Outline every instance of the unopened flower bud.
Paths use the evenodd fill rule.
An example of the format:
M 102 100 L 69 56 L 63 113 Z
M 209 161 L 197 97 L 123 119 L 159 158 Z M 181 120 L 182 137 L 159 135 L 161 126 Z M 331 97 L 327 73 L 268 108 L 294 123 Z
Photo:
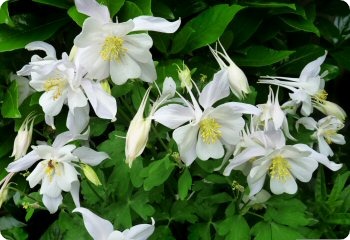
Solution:
M 18 132 L 14 142 L 12 155 L 10 156 L 12 157 L 14 156 L 16 160 L 24 156 L 26 153 L 31 142 L 32 138 L 33 126 L 35 118 L 35 116 L 33 116 L 33 113 L 30 113 L 25 119 L 22 124 Z
M 332 115 L 336 117 L 343 122 L 345 121 L 346 116 L 347 116 L 345 111 L 338 105 L 335 103 L 328 101 L 327 102 L 326 100 L 321 103 L 319 102 L 315 102 L 315 108 L 316 108 L 327 116 Z
M 131 167 L 133 162 L 136 158 L 142 154 L 147 143 L 148 139 L 149 132 L 151 127 L 151 117 L 144 118 L 143 113 L 144 115 L 145 106 L 149 95 L 150 87 L 146 92 L 141 103 L 139 108 L 136 114 L 130 123 L 130 125 L 126 137 L 125 153 L 126 155 L 126 163 Z
M 92 167 L 86 164 L 81 164 L 81 165 L 83 172 L 87 179 L 95 185 L 98 186 L 102 185 L 96 173 Z
M 178 76 L 180 80 L 181 84 L 181 88 L 184 88 L 189 87 L 187 88 L 192 89 L 192 85 L 191 72 L 189 68 L 184 64 L 182 70 L 178 65 Z

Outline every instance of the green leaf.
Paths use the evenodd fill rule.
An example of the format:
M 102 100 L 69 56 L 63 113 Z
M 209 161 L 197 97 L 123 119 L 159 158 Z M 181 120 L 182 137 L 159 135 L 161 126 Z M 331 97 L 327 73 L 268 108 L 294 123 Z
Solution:
M 168 226 L 165 226 L 161 225 L 156 227 L 154 233 L 150 236 L 149 240 L 176 240 L 176 238 L 174 238 L 170 229 Z
M 321 71 L 322 73 L 326 71 L 327 71 L 327 75 L 324 77 L 322 78 L 326 81 L 328 81 L 337 78 L 339 75 L 340 77 L 340 68 L 338 66 L 330 64 L 324 63 L 323 63 L 321 67 Z
M 151 2 L 153 1 L 149 0 L 129 0 L 132 2 L 136 4 L 139 8 L 140 10 L 141 8 L 142 14 L 140 15 L 152 15 L 151 6 Z
M 144 185 L 144 191 L 148 191 L 155 187 L 160 185 L 166 181 L 172 172 L 176 164 L 169 159 L 169 155 L 166 155 L 163 159 L 155 161 L 154 161 L 148 166 L 143 171 L 142 175 L 145 176 Z
M 197 223 L 189 226 L 189 232 L 188 239 L 191 240 L 211 240 L 210 228 L 210 224 L 209 222 L 207 223 Z
M 32 16 L 26 16 L 21 19 L 21 21 L 32 21 L 32 22 L 20 25 L 20 23 L 16 24 L 16 28 L 10 28 L 7 26 L 0 25 L 0 52 L 12 51 L 12 50 L 24 48 L 28 43 L 35 41 L 43 41 L 48 39 L 64 25 L 68 22 L 68 18 L 58 18 L 51 20 L 47 19 L 43 19 L 39 20 Z
M 101 151 L 108 153 L 110 159 L 105 160 L 99 165 L 105 168 L 115 166 L 116 163 L 124 163 L 124 165 L 126 165 L 124 161 L 125 161 L 125 155 L 124 151 L 125 147 L 125 140 L 124 138 L 126 134 L 124 132 L 117 130 L 116 130 L 109 133 L 109 139 L 101 143 L 97 148 L 100 152 Z
M 188 193 L 188 192 L 191 188 L 192 182 L 192 178 L 190 173 L 188 169 L 189 168 L 185 168 L 184 172 L 183 172 L 178 181 L 178 192 L 180 200 L 184 200 L 187 197 Z
M 85 15 L 77 11 L 77 10 L 76 6 L 71 6 L 73 7 L 69 8 L 68 12 L 67 12 L 68 14 L 74 22 L 76 22 L 81 28 L 83 24 L 83 23 L 88 16 Z
M 13 81 L 11 85 L 7 91 L 5 96 L 4 101 L 1 108 L 1 113 L 4 118 L 20 118 L 21 116 L 21 114 L 18 109 L 18 86 L 16 81 Z
M 139 6 L 135 3 L 130 1 L 125 1 L 125 2 L 118 15 L 119 18 L 123 20 L 121 21 L 126 21 L 130 19 L 132 19 L 138 16 L 143 15 L 143 13 Z
M 164 81 L 165 78 L 168 77 L 172 77 L 178 87 L 182 86 L 181 85 L 180 81 L 178 78 L 177 66 L 182 66 L 183 62 L 182 60 L 178 59 L 169 59 L 171 60 L 161 61 L 156 67 L 157 74 L 158 78 L 157 81 L 160 86 L 161 86 Z
M 315 34 L 319 37 L 320 36 L 320 32 L 316 26 L 310 21 L 303 18 L 299 16 L 283 16 L 282 15 L 281 20 L 289 26 L 297 30 L 301 31 L 310 32 Z
M 266 220 L 267 219 L 272 219 L 274 222 L 294 227 L 302 226 L 306 226 L 313 223 L 313 219 L 312 219 L 305 215 L 306 207 L 300 200 L 296 199 L 287 199 L 275 198 L 269 200 L 267 210 L 264 216 Z
M 104 132 L 107 128 L 107 127 L 110 122 L 109 120 L 99 118 L 95 117 L 91 117 L 90 120 L 90 125 L 89 123 L 90 129 L 90 136 L 93 137 L 99 136 L 104 133 Z
M 221 236 L 225 236 L 225 239 L 230 240 L 250 239 L 250 229 L 248 224 L 243 216 L 239 215 L 235 215 L 235 216 L 227 218 L 219 224 L 218 225 L 218 234 Z
M 327 222 L 331 224 L 342 225 L 350 225 L 350 213 L 334 213 L 336 214 L 332 214 L 330 218 L 327 219 Z
M 134 194 L 130 200 L 130 205 L 131 209 L 135 211 L 143 220 L 147 220 L 150 217 L 155 213 L 155 209 L 151 206 L 153 205 L 148 204 L 149 200 L 149 193 L 147 192 L 139 191 L 135 195 Z
M 171 219 L 172 219 L 178 222 L 188 222 L 193 223 L 197 222 L 198 218 L 195 213 L 196 212 L 193 206 L 191 206 L 189 201 L 175 201 L 171 209 Z
M 23 227 L 27 225 L 23 223 L 14 218 L 15 217 L 9 216 L 3 216 L 1 217 L 0 218 L 0 231 L 17 227 Z
M 288 240 L 303 239 L 306 238 L 302 235 L 300 233 L 297 229 L 295 229 L 288 227 L 272 222 L 271 223 L 271 233 L 272 237 L 271 240 L 282 240 L 280 239 Z
M 272 238 L 272 232 L 270 224 L 264 221 L 261 221 L 254 225 L 251 230 L 251 234 L 255 236 L 254 240 L 271 240 Z
M 324 170 L 322 166 L 320 166 L 317 173 L 315 189 L 315 200 L 318 202 L 324 202 L 326 198 L 327 194 L 326 186 L 325 181 L 325 179 Z
M 340 49 L 334 52 L 330 52 L 330 54 L 336 61 L 339 65 L 349 71 L 350 71 L 350 57 L 349 59 L 350 53 L 350 47 L 346 46 L 346 47 Z
M 35 2 L 48 5 L 53 6 L 59 8 L 66 9 L 70 8 L 70 7 L 72 4 L 72 2 L 68 0 L 32 0 Z
M 295 4 L 284 3 L 276 2 L 264 2 L 266 1 L 260 2 L 252 2 L 250 1 L 245 3 L 249 6 L 250 6 L 258 8 L 289 8 L 295 10 L 296 10 L 296 8 Z
M 333 187 L 331 192 L 329 196 L 328 202 L 333 202 L 339 199 L 339 198 L 346 183 L 350 175 L 350 171 L 348 171 L 340 175 L 338 175 L 336 179 Z
M 222 34 L 237 12 L 244 8 L 244 7 L 238 5 L 234 5 L 230 6 L 225 4 L 221 4 L 210 8 L 204 11 L 196 17 L 192 19 L 176 34 L 172 48 L 171 53 L 186 52 L 190 52 L 194 50 L 202 47 L 212 43 L 219 39 Z
M 119 12 L 119 11 L 124 4 L 125 0 L 102 0 L 99 2 L 107 6 L 109 10 L 111 18 L 112 16 L 112 19 L 114 15 Z
M 8 2 L 4 2 L 1 7 L 0 10 L 0 24 L 4 24 L 3 23 L 13 27 L 14 25 L 13 21 L 12 20 L 9 15 L 8 6 Z
M 237 55 L 234 59 L 235 62 L 240 66 L 258 67 L 267 66 L 281 61 L 285 59 L 293 53 L 294 53 L 294 51 L 284 50 L 276 50 L 264 47 L 265 46 L 249 46 L 245 53 L 245 56 L 241 56 Z
M 143 170 L 143 166 L 142 159 L 143 158 L 139 157 L 134 160 L 131 168 L 130 169 L 130 178 L 132 185 L 136 188 L 138 188 L 142 186 L 143 182 L 143 176 L 139 173 Z

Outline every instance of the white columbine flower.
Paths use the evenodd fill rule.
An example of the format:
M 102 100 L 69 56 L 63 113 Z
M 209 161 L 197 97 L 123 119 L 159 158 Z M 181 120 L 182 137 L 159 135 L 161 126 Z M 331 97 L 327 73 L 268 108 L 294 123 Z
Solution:
M 6 170 L 9 172 L 19 172 L 27 169 L 37 162 L 40 161 L 36 166 L 27 179 L 31 188 L 35 187 L 37 184 L 41 183 L 40 195 L 43 195 L 43 203 L 51 214 L 52 213 L 56 212 L 63 199 L 61 191 L 70 192 L 76 206 L 80 206 L 79 201 L 79 186 L 78 173 L 75 168 L 75 167 L 79 161 L 93 166 L 98 164 L 108 157 L 107 153 L 97 152 L 87 147 L 82 147 L 76 148 L 76 146 L 68 143 L 74 140 L 87 140 L 88 136 L 88 132 L 82 135 L 73 135 L 69 132 L 65 132 L 58 135 L 51 146 L 45 145 L 32 146 L 33 150 L 26 155 L 14 162 L 10 163 Z
M 335 103 L 326 100 L 322 101 L 314 102 L 314 107 L 320 111 L 324 114 L 329 116 L 332 115 L 336 117 L 343 122 L 345 121 L 347 115 L 345 111 L 340 106 Z
M 172 33 L 176 31 L 180 24 L 180 20 L 173 22 L 169 22 L 163 18 L 148 16 L 140 16 L 126 22 L 118 23 L 112 22 L 107 6 L 98 4 L 95 0 L 75 0 L 78 11 L 89 16 L 84 22 L 81 33 L 75 38 L 74 43 L 78 48 L 75 60 L 81 63 L 84 68 L 88 69 L 88 76 L 94 79 L 101 80 L 111 76 L 112 81 L 119 85 L 125 83 L 128 79 L 137 78 L 147 82 L 153 82 L 156 78 L 156 73 L 155 68 L 150 51 L 153 42 L 150 36 L 145 33 L 132 33 L 138 31 L 155 31 L 167 33 Z
M 209 46 L 210 50 L 220 66 L 221 70 L 214 75 L 214 78 L 219 78 L 227 84 L 227 88 L 231 88 L 231 90 L 236 97 L 240 99 L 244 99 L 245 95 L 250 93 L 250 90 L 247 78 L 244 73 L 231 59 L 228 55 L 221 43 L 219 41 L 219 44 L 222 49 L 223 53 L 219 52 L 216 48 L 215 50 Z
M 152 224 L 142 224 L 136 225 L 130 228 L 123 231 L 123 232 L 113 229 L 113 225 L 108 221 L 100 217 L 89 210 L 82 207 L 77 208 L 72 211 L 82 213 L 84 224 L 88 232 L 94 240 L 147 240 L 151 236 L 154 231 L 154 221 L 152 217 Z
M 56 51 L 51 45 L 44 42 L 32 42 L 25 47 L 29 50 L 44 50 L 47 56 L 43 58 L 34 55 L 30 63 L 22 68 L 17 74 L 31 77 L 29 85 L 39 92 L 43 92 L 38 102 L 42 107 L 45 114 L 45 120 L 47 124 L 54 128 L 54 117 L 60 113 L 64 104 L 68 104 L 69 110 L 67 120 L 67 126 L 69 130 L 79 133 L 87 126 L 89 119 L 89 110 L 88 99 L 97 116 L 101 118 L 115 120 L 116 111 L 117 111 L 116 101 L 112 96 L 105 92 L 100 84 L 89 79 L 84 76 L 86 72 L 81 68 L 78 62 L 74 63 L 70 61 L 67 54 L 63 52 L 61 61 L 56 58 Z
M 312 101 L 322 101 L 326 100 L 327 94 L 324 88 L 325 82 L 323 78 L 324 74 L 319 75 L 320 71 L 320 66 L 324 61 L 326 57 L 327 51 L 324 55 L 309 63 L 304 67 L 299 77 L 300 78 L 278 77 L 274 77 L 266 76 L 262 78 L 266 78 L 258 81 L 260 83 L 264 83 L 276 85 L 284 87 L 292 91 L 293 92 L 289 94 L 290 98 L 298 104 L 302 104 L 301 113 L 305 116 L 309 116 L 313 112 L 313 108 Z M 266 80 L 268 78 L 273 80 Z
M 342 145 L 346 143 L 343 135 L 336 133 L 345 126 L 344 125 L 343 122 L 334 116 L 328 116 L 321 119 L 317 123 L 313 118 L 309 117 L 300 118 L 297 122 L 297 128 L 300 123 L 307 129 L 312 130 L 316 130 L 312 137 L 317 140 L 318 145 L 318 149 L 320 153 L 326 156 L 333 156 L 334 154 L 332 150 L 328 144 L 334 143 Z
M 250 197 L 258 193 L 262 188 L 265 181 L 266 175 L 270 175 L 270 188 L 272 193 L 277 194 L 287 193 L 292 194 L 296 193 L 297 189 L 295 178 L 303 182 L 309 182 L 313 173 L 317 168 L 319 163 L 321 163 L 333 171 L 339 170 L 342 166 L 342 164 L 337 164 L 330 161 L 326 156 L 315 151 L 306 145 L 305 144 L 285 145 L 285 138 L 281 130 L 277 131 L 272 130 L 267 132 L 258 131 L 254 133 L 255 140 L 256 144 L 251 145 L 238 154 L 233 158 L 225 169 L 223 175 L 228 176 L 233 169 L 237 169 L 241 165 L 250 162 L 251 164 L 251 168 L 247 178 L 247 180 L 250 190 Z
M 254 106 L 247 104 L 235 102 L 225 103 L 217 107 L 213 107 L 213 103 L 229 95 L 229 91 L 226 87 L 224 82 L 217 79 L 208 84 L 200 94 L 198 103 L 188 86 L 187 88 L 192 100 L 192 104 L 184 99 L 184 104 L 169 104 L 157 110 L 154 115 L 154 120 L 169 128 L 174 129 L 173 137 L 177 144 L 182 161 L 189 167 L 197 157 L 202 160 L 206 160 L 210 158 L 218 159 L 224 156 L 224 149 L 223 145 L 236 145 L 240 138 L 240 132 L 246 123 L 242 117 L 242 113 L 255 114 L 259 114 L 261 111 Z M 186 123 L 188 124 L 181 126 Z

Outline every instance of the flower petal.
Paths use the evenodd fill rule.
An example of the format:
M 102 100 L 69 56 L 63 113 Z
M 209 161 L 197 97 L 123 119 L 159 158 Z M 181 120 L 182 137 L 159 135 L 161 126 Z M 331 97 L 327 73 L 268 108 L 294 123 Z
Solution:
M 283 181 L 276 178 L 271 178 L 270 181 L 270 188 L 272 193 L 277 194 L 281 194 L 285 192 L 286 193 L 291 194 L 295 194 L 298 188 L 295 179 L 291 176 L 284 180 Z
M 137 61 L 133 59 L 127 54 L 126 54 L 120 58 L 118 62 L 114 61 L 110 61 L 110 72 L 111 78 L 114 83 L 118 85 L 122 85 L 123 84 L 129 79 L 135 78 L 139 78 L 141 75 L 141 69 Z
M 166 33 L 174 33 L 179 27 L 181 23 L 180 19 L 176 21 L 172 22 L 170 22 L 161 17 L 145 16 L 139 16 L 131 20 L 134 22 L 135 26 L 134 25 L 133 31 L 154 31 Z
M 78 12 L 82 13 L 98 20 L 102 22 L 102 23 L 106 23 L 110 21 L 110 14 L 108 9 L 107 6 L 100 4 L 94 0 L 75 0 L 75 4 L 77 8 Z
M 51 116 L 55 116 L 59 114 L 62 108 L 65 99 L 66 98 L 62 95 L 56 99 L 54 95 L 56 94 L 55 91 L 56 90 L 50 90 L 52 91 L 45 92 L 42 94 L 39 100 L 40 107 L 41 105 L 42 107 L 44 112 L 49 115 Z
M 196 150 L 196 144 L 198 132 L 198 126 L 192 126 L 188 124 L 188 125 L 183 126 L 176 129 L 173 133 L 173 137 L 178 146 L 178 149 L 180 154 L 181 160 L 187 165 L 185 166 L 190 166 L 196 158 L 197 157 Z
M 58 209 L 59 205 L 61 204 L 63 199 L 62 195 L 60 195 L 57 197 L 50 197 L 46 195 L 43 195 L 42 201 L 45 206 L 51 214 L 55 213 Z
M 196 146 L 196 150 L 198 158 L 202 160 L 207 160 L 210 158 L 218 159 L 223 157 L 224 155 L 224 149 L 222 143 L 218 140 L 214 143 L 212 143 L 208 144 L 203 141 L 202 137 L 198 136 L 198 140 Z
M 85 105 L 87 106 L 80 108 L 75 108 L 74 111 L 75 112 L 69 111 L 68 112 L 66 124 L 69 131 L 76 135 L 78 135 L 88 126 L 89 120 L 89 105 Z
M 194 119 L 195 118 L 193 110 L 191 108 L 177 104 L 169 104 L 159 109 L 154 113 L 153 118 L 156 121 L 169 128 L 173 129 L 177 128 L 185 123 L 190 121 Z
M 31 173 L 26 179 L 28 181 L 31 188 L 35 187 L 38 183 L 40 183 L 43 178 L 45 175 L 45 165 L 41 163 L 38 163 L 37 165 Z
M 83 146 L 78 148 L 73 151 L 73 155 L 77 156 L 81 161 L 92 166 L 95 166 L 99 164 L 104 160 L 110 157 L 107 154 L 103 152 L 98 152 L 91 149 Z
M 142 224 L 136 225 L 127 230 L 126 229 L 123 233 L 126 239 L 139 240 L 145 240 L 149 238 L 152 234 L 153 233 L 155 228 L 154 226 L 154 222 L 153 221 L 153 225 L 149 224 Z
M 108 221 L 98 216 L 86 208 L 80 207 L 73 209 L 73 212 L 79 212 L 82 214 L 85 227 L 91 236 L 95 240 L 99 239 L 103 240 L 108 239 L 108 237 L 113 231 L 113 225 Z
M 21 158 L 15 161 L 10 163 L 6 169 L 9 172 L 19 172 L 27 169 L 33 165 L 33 164 L 39 160 L 40 160 L 40 156 L 33 150 Z

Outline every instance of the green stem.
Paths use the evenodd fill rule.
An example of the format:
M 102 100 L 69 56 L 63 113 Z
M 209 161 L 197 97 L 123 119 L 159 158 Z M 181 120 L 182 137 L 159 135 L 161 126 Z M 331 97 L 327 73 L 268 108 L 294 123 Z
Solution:
M 262 219 L 264 219 L 264 217 L 260 215 L 253 212 L 248 211 L 247 213 L 253 215 Z
M 164 149 L 168 151 L 168 147 L 161 138 L 153 124 L 151 124 L 151 128 L 153 132 L 154 132 L 156 137 L 161 144 Z

